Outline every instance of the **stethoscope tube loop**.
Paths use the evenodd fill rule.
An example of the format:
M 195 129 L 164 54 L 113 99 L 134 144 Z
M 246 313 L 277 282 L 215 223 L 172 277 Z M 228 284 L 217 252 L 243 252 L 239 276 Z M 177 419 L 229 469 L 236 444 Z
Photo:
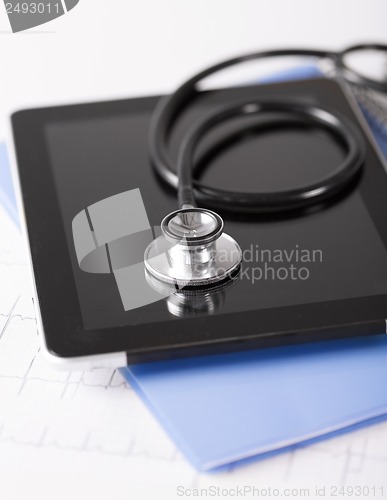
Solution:
M 387 84 L 374 82 L 350 70 L 345 63 L 345 56 L 355 50 L 371 49 L 387 51 L 387 46 L 379 44 L 365 44 L 351 47 L 339 52 L 321 50 L 295 49 L 271 50 L 252 53 L 229 59 L 209 67 L 192 77 L 183 84 L 171 95 L 160 100 L 154 112 L 150 127 L 149 149 L 151 161 L 156 171 L 163 181 L 179 191 L 179 206 L 196 206 L 195 199 L 205 206 L 239 212 L 269 213 L 298 208 L 320 201 L 337 193 L 347 185 L 360 169 L 364 156 L 364 145 L 362 139 L 353 126 L 345 118 L 330 110 L 293 101 L 281 102 L 270 101 L 270 111 L 286 112 L 291 117 L 299 117 L 308 125 L 321 126 L 327 129 L 346 145 L 347 155 L 343 163 L 329 176 L 318 184 L 285 192 L 281 191 L 269 193 L 236 193 L 212 188 L 192 179 L 192 162 L 193 152 L 200 138 L 210 129 L 221 122 L 234 116 L 260 113 L 268 111 L 268 103 L 256 101 L 222 107 L 193 126 L 183 139 L 179 152 L 177 173 L 175 173 L 168 148 L 170 134 L 179 116 L 198 93 L 198 84 L 206 78 L 225 69 L 249 61 L 288 56 L 301 56 L 330 59 L 348 80 L 368 85 L 379 90 L 387 91 Z
M 251 61 L 270 57 L 297 56 L 305 56 L 323 58 L 336 59 L 337 55 L 335 52 L 315 50 L 299 49 L 288 49 L 284 50 L 275 50 L 256 52 L 228 59 L 205 69 L 192 77 L 176 89 L 174 93 L 160 100 L 153 114 L 150 127 L 149 142 L 149 152 L 152 164 L 159 175 L 167 184 L 177 189 L 178 185 L 178 177 L 173 171 L 173 163 L 168 152 L 168 141 L 170 133 L 177 118 L 188 105 L 197 93 L 197 84 L 206 78 L 227 68 Z
M 225 105 L 205 116 L 194 125 L 187 133 L 182 142 L 178 159 L 179 197 L 180 205 L 194 203 L 192 192 L 202 205 L 212 206 L 214 200 L 219 200 L 236 210 L 253 209 L 257 212 L 277 212 L 293 209 L 300 209 L 313 202 L 321 202 L 337 193 L 347 185 L 360 170 L 364 160 L 365 150 L 363 142 L 350 122 L 344 117 L 324 108 L 293 100 L 277 99 L 266 99 L 254 100 L 249 99 Z M 296 189 L 268 192 L 238 192 L 228 191 L 207 187 L 198 182 L 193 187 L 192 176 L 192 167 L 196 149 L 202 138 L 214 127 L 230 119 L 245 115 L 261 115 L 265 113 L 280 113 L 282 118 L 278 119 L 278 126 L 282 123 L 284 114 L 288 115 L 287 122 L 298 125 L 299 120 L 304 125 L 324 128 L 343 144 L 346 150 L 346 155 L 342 163 L 329 174 L 317 182 Z M 265 123 L 261 122 L 261 128 L 265 128 Z

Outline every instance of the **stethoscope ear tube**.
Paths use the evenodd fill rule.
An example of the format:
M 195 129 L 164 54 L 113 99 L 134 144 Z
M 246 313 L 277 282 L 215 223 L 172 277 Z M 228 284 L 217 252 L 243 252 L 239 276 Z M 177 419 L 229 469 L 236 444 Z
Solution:
M 337 53 L 335 58 L 336 65 L 342 77 L 348 82 L 375 90 L 383 93 L 387 93 L 387 73 L 385 82 L 369 78 L 363 75 L 353 68 L 349 67 L 346 61 L 347 56 L 356 52 L 375 51 L 383 52 L 387 55 L 387 45 L 383 44 L 370 43 L 368 44 L 360 44 L 351 46 L 342 51 Z

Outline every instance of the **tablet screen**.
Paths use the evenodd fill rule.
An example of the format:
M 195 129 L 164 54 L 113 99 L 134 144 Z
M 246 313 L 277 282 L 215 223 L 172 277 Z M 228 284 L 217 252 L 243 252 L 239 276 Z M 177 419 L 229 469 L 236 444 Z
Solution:
M 210 297 L 199 297 L 195 304 L 181 305 L 177 297 L 166 297 L 141 306 L 131 307 L 129 295 L 136 296 L 136 285 L 130 282 L 130 275 L 108 272 L 92 273 L 81 269 L 74 240 L 73 221 L 77 214 L 99 202 L 139 188 L 150 226 L 157 228 L 163 216 L 178 208 L 176 194 L 164 186 L 152 170 L 148 157 L 148 128 L 152 108 L 143 110 L 76 120 L 55 121 L 45 125 L 45 136 L 85 329 L 107 328 L 126 325 L 136 325 L 183 319 L 190 315 L 217 315 L 387 294 L 387 254 L 385 246 L 367 209 L 361 190 L 361 182 L 333 203 L 307 214 L 298 215 L 284 214 L 271 221 L 250 217 L 235 219 L 223 214 L 226 232 L 240 243 L 243 254 L 242 267 L 238 277 L 228 286 L 220 289 Z M 245 191 L 281 189 L 298 186 L 317 179 L 338 165 L 345 154 L 329 134 L 313 128 L 284 127 L 247 137 L 226 147 L 203 165 L 198 174 L 206 184 L 219 188 Z M 221 100 L 218 94 L 215 101 L 211 95 L 206 96 L 182 118 L 172 141 L 173 154 L 186 123 Z M 137 214 L 128 212 L 127 218 L 135 218 Z M 373 157 L 367 159 L 372 165 Z

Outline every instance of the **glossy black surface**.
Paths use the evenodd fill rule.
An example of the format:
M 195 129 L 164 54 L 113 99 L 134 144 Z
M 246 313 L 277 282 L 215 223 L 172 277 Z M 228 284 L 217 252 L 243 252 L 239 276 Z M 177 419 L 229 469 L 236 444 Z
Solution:
M 238 241 L 243 250 L 300 250 L 321 250 L 322 259 L 308 265 L 310 276 L 307 280 L 260 279 L 252 283 L 253 269 L 266 263 L 244 261 L 241 275 L 232 285 L 218 292 L 211 307 L 184 306 L 191 314 L 173 315 L 165 300 L 131 311 L 124 311 L 113 275 L 89 275 L 78 268 L 72 240 L 71 221 L 75 215 L 89 205 L 114 194 L 139 187 L 152 225 L 158 225 L 164 215 L 177 208 L 175 193 L 161 184 L 148 164 L 147 137 L 150 114 L 156 102 L 156 97 L 132 100 L 18 112 L 13 118 L 15 139 L 38 293 L 47 343 L 51 350 L 61 356 L 84 355 L 116 351 L 128 351 L 129 360 L 153 359 L 181 354 L 195 354 L 220 350 L 222 345 L 228 349 L 382 332 L 387 314 L 387 260 L 385 227 L 387 222 L 387 180 L 384 169 L 369 143 L 365 167 L 361 177 L 349 191 L 329 205 L 307 214 L 295 214 L 268 219 L 220 214 L 225 220 L 225 231 Z M 342 147 L 327 133 L 314 129 L 284 127 L 278 130 L 248 135 L 201 163 L 200 176 L 208 184 L 224 189 L 257 190 L 295 187 L 318 178 L 337 166 L 343 155 Z M 295 96 L 333 108 L 355 120 L 354 115 L 340 88 L 332 81 L 315 80 L 260 87 L 252 87 L 205 93 L 183 117 L 173 140 L 173 153 L 185 127 L 205 110 L 232 98 L 255 96 Z M 266 262 L 276 272 L 284 263 Z M 212 142 L 209 136 L 204 152 Z M 294 262 L 289 262 L 304 268 L 302 262 Z

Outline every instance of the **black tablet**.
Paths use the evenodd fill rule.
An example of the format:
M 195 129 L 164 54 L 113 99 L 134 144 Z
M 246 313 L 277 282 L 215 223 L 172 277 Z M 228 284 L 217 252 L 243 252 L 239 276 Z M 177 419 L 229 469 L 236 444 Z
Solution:
M 129 363 L 310 341 L 386 333 L 387 303 L 387 180 L 385 166 L 355 105 L 339 84 L 331 80 L 317 79 L 280 84 L 208 91 L 199 95 L 179 120 L 171 141 L 171 156 L 176 155 L 176 147 L 183 132 L 196 117 L 221 103 L 247 96 L 290 96 L 331 108 L 350 119 L 364 139 L 367 151 L 362 173 L 348 189 L 329 203 L 305 212 L 284 214 L 271 218 L 222 214 L 225 221 L 225 231 L 239 242 L 243 253 L 242 267 L 238 275 L 226 285 L 192 294 L 178 290 L 143 304 L 138 298 L 144 291 L 137 288 L 130 272 L 144 273 L 141 251 L 131 260 L 132 270 L 128 271 L 127 254 L 117 256 L 117 241 L 121 245 L 126 232 L 112 230 L 111 209 L 124 226 L 132 227 L 136 217 L 142 217 L 155 234 L 163 216 L 177 208 L 176 192 L 164 186 L 153 170 L 148 157 L 148 126 L 158 97 L 152 97 L 20 111 L 11 116 L 19 180 L 36 291 L 37 314 L 46 351 L 55 359 L 69 361 L 85 360 L 92 365 Z M 201 145 L 195 174 L 211 186 L 244 191 L 282 189 L 307 183 L 336 168 L 345 153 L 341 144 L 323 130 L 292 125 L 247 135 L 215 151 L 211 149 L 211 135 Z M 137 197 L 139 209 L 125 210 L 120 202 Z M 124 263 L 112 266 L 113 255 Z M 225 130 L 216 130 L 212 134 L 223 134 Z

